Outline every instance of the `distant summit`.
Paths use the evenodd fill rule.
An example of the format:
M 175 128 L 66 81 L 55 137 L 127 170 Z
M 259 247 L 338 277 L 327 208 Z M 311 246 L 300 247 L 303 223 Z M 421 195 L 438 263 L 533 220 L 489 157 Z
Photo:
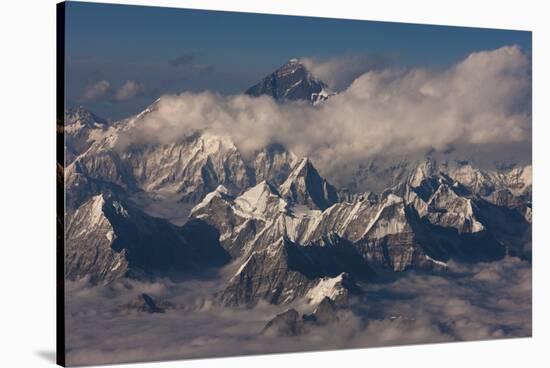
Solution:
M 291 100 L 306 100 L 315 105 L 320 102 L 325 100 L 335 93 L 330 91 L 325 83 L 319 80 L 315 79 L 302 63 L 297 59 L 293 58 L 274 72 L 265 77 L 262 81 L 246 90 L 247 95 L 254 96 L 269 95 L 278 101 Z
M 99 117 L 86 108 L 87 107 L 79 106 L 78 107 L 69 109 L 65 111 L 65 119 L 64 126 L 70 126 L 76 124 L 79 126 L 85 126 L 88 128 L 103 128 L 107 126 L 107 121 L 104 119 Z
M 88 149 L 92 145 L 95 138 L 99 136 L 101 132 L 105 131 L 109 125 L 107 121 L 97 116 L 84 107 L 80 106 L 76 108 L 66 110 L 64 116 L 64 125 L 63 129 L 64 133 L 65 149 L 65 162 L 70 163 L 79 155 Z

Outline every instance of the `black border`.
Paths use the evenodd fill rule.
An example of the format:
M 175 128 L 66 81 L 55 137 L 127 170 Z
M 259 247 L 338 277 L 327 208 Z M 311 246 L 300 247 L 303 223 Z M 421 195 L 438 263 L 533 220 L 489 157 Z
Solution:
M 65 301 L 64 292 L 65 288 L 64 279 L 64 174 L 64 116 L 65 94 L 65 2 L 56 4 L 56 363 L 62 366 L 66 365 L 65 348 Z

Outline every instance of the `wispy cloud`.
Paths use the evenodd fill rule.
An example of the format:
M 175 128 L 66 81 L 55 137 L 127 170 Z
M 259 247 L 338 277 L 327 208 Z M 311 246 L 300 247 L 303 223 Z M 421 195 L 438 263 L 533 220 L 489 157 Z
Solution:
M 182 54 L 168 61 L 169 65 L 175 68 L 181 69 L 181 71 L 191 72 L 196 73 L 204 74 L 213 72 L 214 68 L 210 65 L 202 63 L 196 63 L 196 54 Z
M 174 66 L 172 67 L 177 67 L 194 64 L 193 63 L 195 59 L 195 55 L 193 54 L 183 54 L 181 55 L 176 57 L 168 61 L 169 65 Z

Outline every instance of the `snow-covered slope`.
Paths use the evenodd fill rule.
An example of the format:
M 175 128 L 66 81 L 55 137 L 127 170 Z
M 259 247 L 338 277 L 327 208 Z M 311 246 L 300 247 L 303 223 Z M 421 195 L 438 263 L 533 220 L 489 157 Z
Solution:
M 170 144 L 147 144 L 120 146 L 120 141 L 125 139 L 126 131 L 133 125 L 140 124 L 143 117 L 155 108 L 154 104 L 136 117 L 118 122 L 107 128 L 81 153 L 75 157 L 65 170 L 67 190 L 71 197 L 68 201 L 69 209 L 73 209 L 87 199 L 101 192 L 101 187 L 115 186 L 126 192 L 129 196 L 139 192 L 154 197 L 169 194 L 181 202 L 193 205 L 199 202 L 209 192 L 213 190 L 219 185 L 223 185 L 235 195 L 263 180 L 278 186 L 298 160 L 296 156 L 281 147 L 267 147 L 259 152 L 254 161 L 245 160 L 233 142 L 228 138 L 200 132 L 191 132 L 186 138 Z M 73 186 L 82 181 L 98 183 L 94 186 L 88 185 Z
M 67 164 L 71 162 L 79 155 L 85 151 L 97 140 L 101 138 L 108 126 L 107 122 L 103 119 L 98 117 L 84 107 L 81 106 L 74 109 L 70 109 L 65 112 L 64 128 L 65 148 L 65 161 Z

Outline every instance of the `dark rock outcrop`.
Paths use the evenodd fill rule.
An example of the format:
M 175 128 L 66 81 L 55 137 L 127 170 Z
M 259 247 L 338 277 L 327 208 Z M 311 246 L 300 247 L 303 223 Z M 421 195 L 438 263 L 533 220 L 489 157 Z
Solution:
M 252 96 L 258 96 L 265 95 L 270 96 L 278 101 L 293 100 L 291 101 L 302 100 L 307 101 L 313 104 L 326 100 L 333 93 L 329 91 L 325 83 L 314 78 L 302 63 L 296 59 L 291 59 L 284 65 L 272 73 L 265 77 L 262 81 L 246 90 L 246 94 Z
M 290 309 L 277 315 L 270 321 L 266 325 L 262 331 L 262 334 L 268 336 L 297 336 L 302 335 L 305 331 L 304 321 L 302 316 L 294 309 Z
M 338 311 L 339 309 L 335 303 L 330 298 L 326 297 L 317 305 L 312 314 L 300 314 L 296 309 L 289 309 L 277 315 L 267 323 L 261 333 L 266 336 L 276 337 L 289 336 L 298 336 L 309 333 L 316 328 L 329 326 L 339 321 Z
M 126 312 L 132 312 L 132 311 L 152 314 L 155 313 L 165 313 L 166 310 L 174 307 L 175 306 L 171 303 L 163 301 L 159 302 L 155 301 L 150 295 L 143 293 L 134 299 L 127 304 L 119 307 L 119 311 Z
M 146 215 L 138 209 L 111 196 L 102 194 L 93 197 L 67 217 L 65 232 L 65 277 L 70 280 L 77 280 L 87 276 L 92 284 L 104 284 L 125 276 L 136 277 L 147 277 L 155 275 L 169 275 L 173 273 L 187 273 L 225 264 L 230 258 L 219 244 L 219 234 L 206 223 L 198 219 L 187 223 L 182 227 L 178 227 L 165 220 Z

